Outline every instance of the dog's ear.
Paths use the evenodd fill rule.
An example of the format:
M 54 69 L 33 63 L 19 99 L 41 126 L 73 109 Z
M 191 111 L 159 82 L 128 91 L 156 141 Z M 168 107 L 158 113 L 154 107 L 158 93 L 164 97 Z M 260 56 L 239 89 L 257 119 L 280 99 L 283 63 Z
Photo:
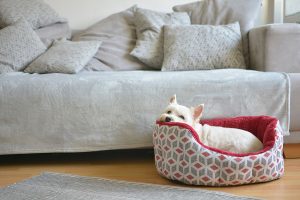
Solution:
M 194 114 L 193 112 L 194 121 L 198 121 L 196 122 L 200 121 L 200 119 L 202 115 L 204 107 L 204 104 L 200 104 L 200 105 L 194 108 L 193 109 Z
M 175 94 L 171 97 L 170 102 L 170 104 L 177 104 L 176 94 Z

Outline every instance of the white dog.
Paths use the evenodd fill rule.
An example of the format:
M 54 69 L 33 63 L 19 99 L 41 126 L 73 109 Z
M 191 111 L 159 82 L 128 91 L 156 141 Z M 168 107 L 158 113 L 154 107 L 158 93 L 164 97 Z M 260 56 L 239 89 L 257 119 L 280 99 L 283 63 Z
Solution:
M 249 132 L 240 129 L 230 128 L 217 127 L 217 126 L 202 125 L 199 123 L 203 112 L 204 104 L 202 104 L 194 108 L 190 108 L 177 104 L 176 95 L 174 95 L 170 100 L 170 102 L 166 109 L 164 113 L 160 116 L 159 121 L 166 122 L 180 122 L 185 123 L 193 127 L 198 134 L 200 140 L 204 145 L 231 152 L 238 153 L 243 153 L 256 152 L 263 149 L 263 145 L 259 139 Z

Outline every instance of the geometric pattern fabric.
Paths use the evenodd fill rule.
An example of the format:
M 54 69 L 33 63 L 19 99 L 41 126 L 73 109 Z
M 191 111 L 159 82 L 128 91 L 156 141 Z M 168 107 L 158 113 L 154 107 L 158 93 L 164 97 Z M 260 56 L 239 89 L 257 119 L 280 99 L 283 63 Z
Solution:
M 164 27 L 164 58 L 162 67 L 162 71 L 199 70 L 204 70 L 224 68 L 246 68 L 243 53 L 242 40 L 239 23 L 237 21 L 236 23 L 218 26 L 206 25 L 194 25 L 190 26 L 182 25 L 168 25 Z
M 224 154 L 208 149 L 198 142 L 196 140 L 190 130 L 180 124 L 172 125 L 165 123 L 157 123 L 153 133 L 153 138 L 155 157 L 155 162 L 157 170 L 160 175 L 169 179 L 174 180 L 193 185 L 218 186 L 240 185 L 261 182 L 265 182 L 280 178 L 284 172 L 283 145 L 283 132 L 278 122 L 275 131 L 275 142 L 272 148 L 264 152 L 258 154 L 239 157 Z

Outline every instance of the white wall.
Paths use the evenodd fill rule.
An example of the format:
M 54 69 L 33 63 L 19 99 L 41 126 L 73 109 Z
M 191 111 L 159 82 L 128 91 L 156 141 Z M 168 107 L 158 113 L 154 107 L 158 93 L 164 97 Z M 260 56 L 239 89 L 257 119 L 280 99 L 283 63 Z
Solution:
M 194 0 L 46 0 L 46 2 L 52 6 L 55 10 L 61 14 L 61 16 L 68 18 L 72 29 L 83 29 L 87 27 L 101 19 L 113 13 L 118 12 L 130 7 L 135 4 L 137 4 L 141 7 L 161 11 L 169 12 L 172 10 L 172 6 L 187 3 L 196 1 Z M 264 0 L 264 7 L 262 8 L 262 12 L 258 19 L 257 24 L 264 24 L 268 22 L 268 7 L 266 6 L 269 0 Z
M 170 12 L 173 5 L 182 4 L 190 2 L 193 2 L 193 0 L 46 0 L 46 2 L 54 8 L 58 12 L 64 17 L 68 18 L 72 29 L 82 29 L 113 13 L 118 12 L 130 7 L 135 4 L 137 4 L 141 7 L 156 10 Z

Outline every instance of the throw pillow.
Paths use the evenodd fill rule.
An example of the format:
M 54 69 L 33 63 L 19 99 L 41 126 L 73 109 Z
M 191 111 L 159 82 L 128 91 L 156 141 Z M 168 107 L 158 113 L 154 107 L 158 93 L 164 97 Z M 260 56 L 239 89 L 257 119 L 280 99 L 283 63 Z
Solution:
M 92 58 L 94 56 L 101 44 L 101 42 L 97 41 L 83 41 L 79 42 L 65 41 L 55 41 L 51 47 L 43 54 L 31 63 L 24 71 L 30 73 L 70 73 L 70 74 L 79 72 Z
M 132 50 L 131 55 L 135 56 L 141 61 L 151 67 L 157 69 L 161 69 L 162 64 L 163 60 L 163 33 L 162 29 L 164 25 L 190 25 L 190 19 L 187 13 L 163 13 L 145 9 L 138 8 L 135 14 L 134 22 L 135 22 L 138 40 L 137 40 L 135 48 Z
M 63 38 L 70 39 L 71 37 L 71 30 L 68 24 L 69 23 L 57 23 L 44 27 L 40 28 L 36 30 L 35 30 L 38 35 L 43 42 L 46 46 L 50 46 L 54 40 L 60 39 Z
M 260 9 L 262 0 L 204 0 L 173 7 L 173 10 L 179 12 L 186 12 L 190 13 L 191 20 L 192 24 L 202 24 L 219 25 L 223 25 L 236 22 L 237 21 L 240 23 L 243 40 L 243 47 L 244 55 L 246 60 L 246 64 L 249 65 L 249 53 L 248 36 L 247 34 L 254 25 L 255 21 Z
M 240 32 L 240 27 L 238 23 L 217 26 L 207 25 L 174 26 L 165 26 L 164 31 L 165 36 L 164 45 L 164 60 L 162 70 L 163 71 L 192 70 L 201 70 L 227 68 L 244 68 L 245 66 L 243 54 L 241 33 Z
M 72 39 L 74 41 L 86 41 L 90 40 L 95 41 L 102 41 L 102 44 L 98 51 L 94 57 L 98 62 L 89 63 L 89 66 L 93 65 L 93 70 L 105 71 L 108 70 L 137 70 L 150 69 L 147 66 L 134 57 L 129 54 L 134 47 L 136 43 L 136 31 L 135 26 L 133 22 L 136 5 L 126 10 L 112 15 L 111 15 L 95 24 L 83 31 L 79 33 L 74 35 Z
M 0 28 L 14 23 L 21 18 L 26 19 L 33 29 L 35 29 L 59 22 L 66 22 L 66 19 L 60 17 L 58 13 L 55 11 L 47 4 L 42 0 L 0 0 Z
M 23 69 L 32 61 L 46 50 L 46 46 L 42 42 L 38 36 L 31 27 L 25 20 L 21 20 L 13 25 L 4 28 L 0 30 L 0 73 L 2 73 L 14 71 L 18 71 Z

